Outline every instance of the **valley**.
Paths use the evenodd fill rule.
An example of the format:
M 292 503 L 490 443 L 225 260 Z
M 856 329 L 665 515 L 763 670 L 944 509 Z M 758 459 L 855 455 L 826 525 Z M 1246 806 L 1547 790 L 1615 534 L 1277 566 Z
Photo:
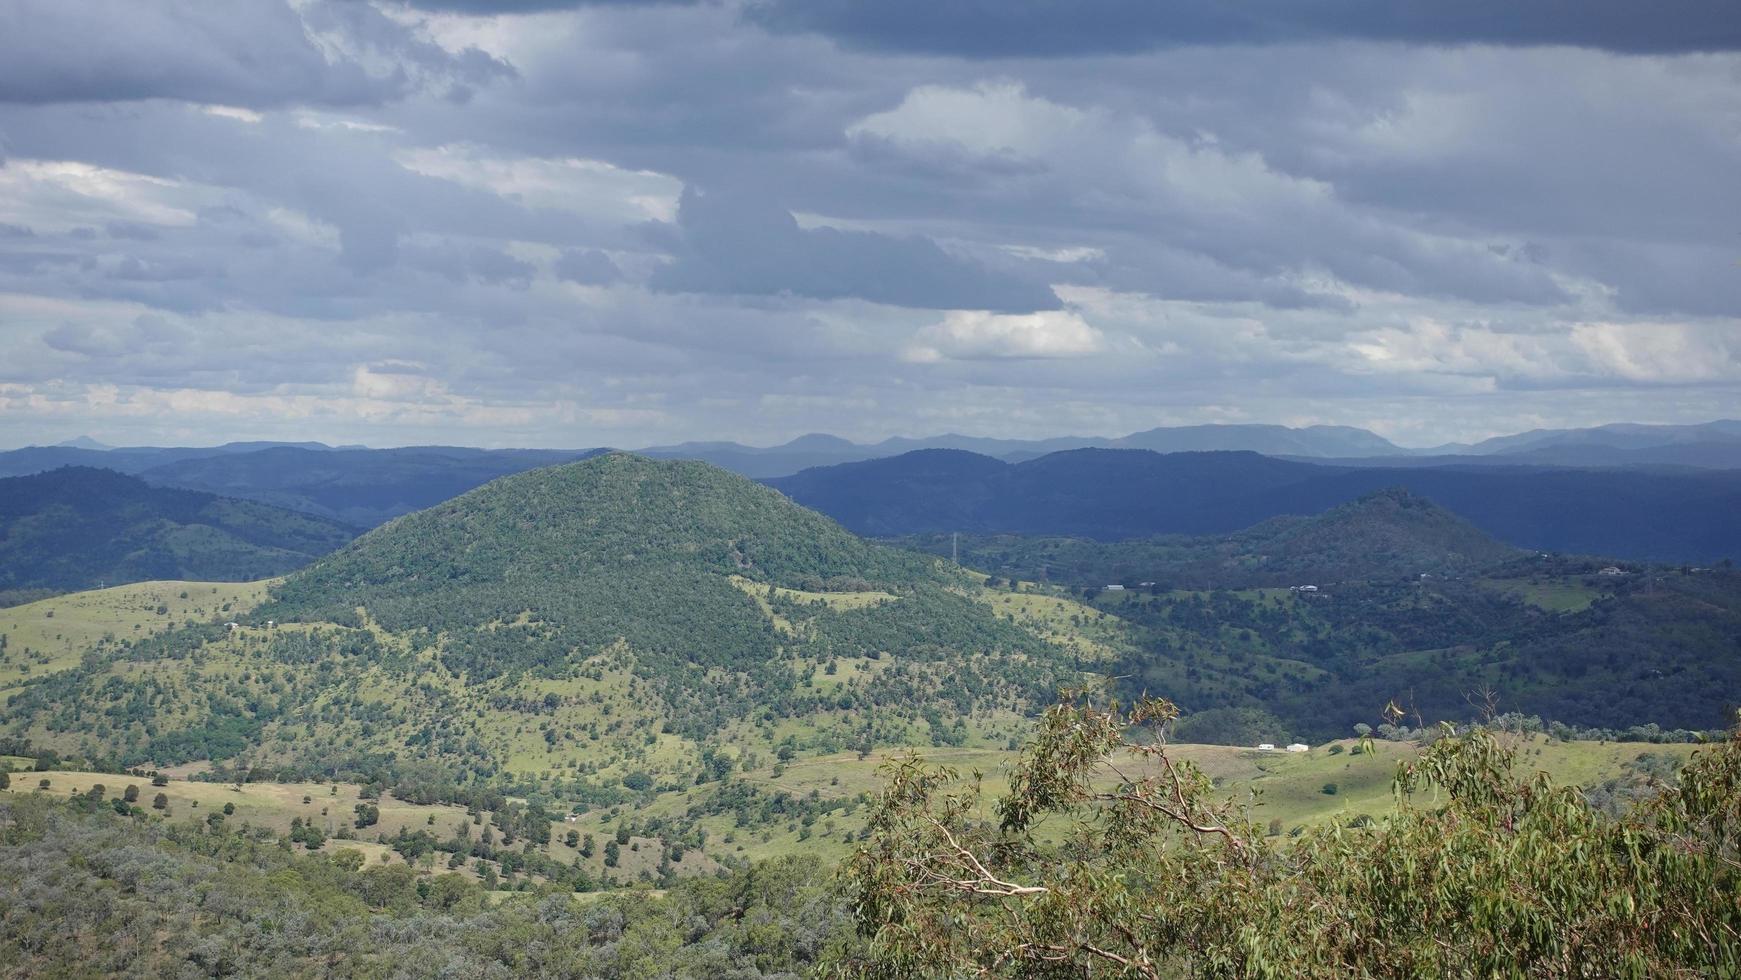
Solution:
M 923 771 L 972 783 L 948 817 L 966 832 L 1008 818 L 1000 797 L 1023 796 L 1037 738 L 1066 690 L 1086 691 L 1069 704 L 1126 704 L 1164 694 L 1182 713 L 1097 762 L 1082 791 L 1107 794 L 1174 772 L 1200 782 L 1203 804 L 1277 849 L 1385 830 L 1437 807 L 1436 789 L 1394 794 L 1398 773 L 1431 762 L 1436 746 L 1491 732 L 1503 747 L 1502 778 L 1573 786 L 1584 806 L 1617 820 L 1665 792 L 1721 737 L 1741 657 L 1714 654 L 1741 638 L 1741 578 L 1729 566 L 1677 567 L 1515 549 L 1423 496 L 1387 488 L 1310 516 L 1278 517 L 1230 534 L 1107 540 L 1010 534 L 863 539 L 768 487 L 701 463 L 612 454 L 510 476 L 381 526 L 281 577 L 241 582 L 154 581 L 76 592 L 0 609 L 0 761 L 10 767 L 0 799 L 32 846 L 74 848 L 116 834 L 201 876 L 224 862 L 355 895 L 376 923 L 453 908 L 475 917 L 523 914 L 514 897 L 574 896 L 657 930 L 663 913 L 638 901 L 701 903 L 720 937 L 745 929 L 707 888 L 739 888 L 772 875 L 814 907 L 815 940 L 858 956 L 832 875 L 887 844 L 902 774 Z M 1027 847 L 1068 849 L 1084 830 L 1064 810 L 1026 828 Z M 1142 746 L 1160 744 L 1171 764 L 1157 767 Z

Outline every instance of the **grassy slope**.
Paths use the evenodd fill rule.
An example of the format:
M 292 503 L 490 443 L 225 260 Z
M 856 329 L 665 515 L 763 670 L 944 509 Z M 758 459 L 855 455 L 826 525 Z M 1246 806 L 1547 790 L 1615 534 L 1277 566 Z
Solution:
M 1248 805 L 1260 827 L 1278 819 L 1283 830 L 1364 816 L 1381 817 L 1395 807 L 1390 787 L 1397 765 L 1419 751 L 1411 744 L 1380 741 L 1371 755 L 1331 754 L 1329 744 L 1298 754 L 1209 745 L 1174 745 L 1172 757 L 1198 765 L 1228 798 Z M 724 863 L 803 853 L 837 861 L 852 849 L 848 839 L 864 826 L 868 803 L 881 785 L 880 767 L 905 754 L 891 749 L 860 758 L 852 753 L 810 758 L 740 774 L 736 780 L 769 792 L 844 801 L 845 805 L 812 824 L 808 835 L 797 816 L 739 827 L 730 813 L 707 816 L 696 822 L 708 832 L 707 844 L 676 863 L 681 874 L 709 871 Z M 51 771 L 13 774 L 11 793 L 39 792 L 38 780 L 49 779 L 49 793 L 66 796 L 102 783 L 112 798 L 130 784 L 138 786 L 144 806 L 160 791 L 169 798 L 168 819 L 202 820 L 228 802 L 237 807 L 230 819 L 287 833 L 295 816 L 333 833 L 349 827 L 360 787 L 320 782 L 226 784 L 173 780 L 164 788 L 151 787 L 148 779 L 109 774 Z M 614 872 L 603 865 L 603 845 L 625 821 L 637 826 L 651 819 L 677 819 L 718 791 L 718 783 L 659 792 L 643 803 L 591 810 L 570 822 L 557 820 L 546 854 L 568 865 L 581 855 L 563 841 L 568 830 L 595 837 L 596 853 L 581 862 L 596 876 L 628 884 L 656 868 L 660 851 L 656 838 L 634 833 Z M 1619 773 L 1624 763 L 1645 752 L 1685 759 L 1696 746 L 1640 743 L 1564 743 L 1537 737 L 1522 740 L 1520 765 L 1547 771 L 1561 784 L 1589 785 Z M 444 838 L 472 819 L 460 805 L 416 805 L 383 796 L 378 824 L 355 833 L 358 840 L 328 839 L 326 851 L 348 846 L 363 851 L 371 862 L 403 860 L 375 838 L 426 829 Z M 1018 755 L 1005 749 L 924 749 L 923 759 L 967 773 L 982 772 L 988 801 L 1007 789 L 1007 771 Z M 1321 792 L 1327 782 L 1338 786 L 1334 796 Z
M 275 579 L 244 583 L 153 581 L 69 594 L 14 607 L 0 608 L 0 636 L 6 637 L 6 649 L 0 652 L 0 694 L 25 677 L 76 667 L 85 653 L 106 636 L 130 640 L 158 634 L 178 624 L 241 615 L 260 602 Z

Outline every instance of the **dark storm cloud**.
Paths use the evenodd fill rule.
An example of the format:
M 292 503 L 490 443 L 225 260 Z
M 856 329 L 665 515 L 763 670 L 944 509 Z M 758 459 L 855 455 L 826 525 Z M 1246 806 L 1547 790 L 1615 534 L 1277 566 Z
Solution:
M 1728 0 L 1460 0 L 1034 0 L 752 0 L 745 12 L 752 20 L 775 30 L 822 33 L 849 46 L 974 57 L 1060 56 L 1126 53 L 1190 45 L 1267 44 L 1345 40 L 1399 42 L 1428 45 L 1578 46 L 1628 53 L 1710 52 L 1741 49 L 1741 7 Z
M 155 0 L 144 4 L 127 0 L 11 0 L 0 6 L 0 101 L 26 103 L 126 101 L 165 98 L 257 108 L 296 104 L 355 105 L 395 100 L 424 87 L 463 97 L 475 86 L 512 73 L 507 65 L 473 49 L 453 53 L 420 39 L 367 4 L 314 2 L 295 10 L 286 0 Z M 393 67 L 370 69 L 371 57 L 389 61 Z
M 1043 282 L 1002 274 L 948 254 L 932 240 L 918 236 L 898 236 L 825 227 L 803 229 L 790 213 L 767 201 L 724 192 L 700 193 L 690 190 L 683 195 L 678 218 L 679 235 L 672 244 L 677 261 L 659 270 L 651 280 L 654 288 L 679 292 L 760 295 L 788 294 L 826 300 L 852 298 L 906 307 L 979 309 L 1008 312 L 1027 312 L 1058 308 L 1060 303 Z

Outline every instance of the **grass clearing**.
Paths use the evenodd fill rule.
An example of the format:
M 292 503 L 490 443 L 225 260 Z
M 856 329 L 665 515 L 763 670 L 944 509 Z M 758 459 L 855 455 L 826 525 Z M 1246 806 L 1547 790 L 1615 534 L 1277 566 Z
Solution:
M 77 666 L 85 653 L 106 637 L 124 640 L 138 639 L 161 633 L 178 624 L 244 616 L 264 598 L 267 588 L 278 579 L 242 583 L 216 582 L 152 581 L 63 595 L 0 610 L 0 635 L 6 642 L 0 653 L 0 691 L 25 679 Z
M 1579 612 L 1610 594 L 1586 584 L 1578 576 L 1539 581 L 1530 581 L 1513 579 L 1493 580 L 1482 580 L 1483 586 L 1518 597 L 1522 601 L 1547 611 L 1559 613 Z

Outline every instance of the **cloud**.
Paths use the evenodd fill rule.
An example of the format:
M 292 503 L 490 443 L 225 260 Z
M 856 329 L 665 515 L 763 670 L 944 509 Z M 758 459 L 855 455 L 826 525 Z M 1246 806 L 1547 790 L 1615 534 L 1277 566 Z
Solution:
M 1703 52 L 1741 50 L 1741 20 L 1729 0 L 1670 0 L 1649 5 L 1626 0 L 1585 0 L 1574 6 L 1494 0 L 1448 3 L 1436 0 L 1186 0 L 1159 4 L 1146 0 L 956 0 L 760 0 L 745 7 L 748 18 L 773 30 L 820 33 L 851 47 L 972 57 L 1118 55 L 1191 45 L 1260 45 L 1358 40 L 1433 45 L 1574 46 L 1632 53 Z
M 978 57 L 1008 47 L 995 20 L 920 54 L 904 35 L 950 15 L 947 3 L 892 25 L 889 45 L 756 26 L 759 0 L 683 4 L 340 0 L 54 4 L 23 0 L 0 9 L 0 444 L 90 432 L 109 442 L 188 442 L 277 435 L 337 442 L 640 445 L 710 437 L 775 441 L 818 428 L 866 439 L 955 429 L 1005 435 L 1107 432 L 1212 420 L 1371 425 L 1421 444 L 1535 425 L 1732 416 L 1741 399 L 1735 324 L 1741 313 L 1741 194 L 1739 54 L 1624 55 L 1592 48 L 1373 42 L 1375 28 L 1298 33 L 1353 6 L 1300 3 L 1275 24 L 1275 44 L 1161 41 L 1132 7 L 1115 56 L 1099 55 L 1111 6 L 1079 5 L 1046 48 L 1071 57 Z M 176 335 L 153 336 L 142 318 L 159 317 Z M 1043 9 L 1009 6 L 1010 24 Z
M 913 343 L 903 351 L 903 358 L 913 363 L 932 363 L 946 359 L 1026 358 L 1057 358 L 1078 357 L 1098 352 L 1104 348 L 1105 337 L 1074 311 L 1060 310 L 1021 315 L 995 314 L 983 311 L 958 310 L 949 312 L 941 322 L 926 327 L 915 334 Z
M 604 285 L 621 279 L 621 271 L 608 255 L 596 249 L 571 249 L 563 252 L 553 268 L 558 278 L 584 285 Z
M 367 4 L 335 0 L 226 0 L 220 4 L 193 0 L 158 0 L 144 4 L 121 0 L 13 0 L 0 6 L 0 102 L 27 103 L 98 102 L 172 98 L 206 104 L 234 119 L 248 121 L 247 111 L 293 104 L 351 105 L 379 103 L 400 98 L 422 87 L 461 91 L 513 73 L 510 67 L 474 49 L 451 52 L 418 37 Z
M 630 171 L 601 161 L 575 158 L 496 158 L 473 144 L 403 150 L 395 156 L 402 166 L 417 173 L 481 189 L 531 208 L 552 208 L 628 224 L 650 220 L 669 221 L 674 218 L 682 183 L 666 175 L 648 171 Z
M 483 16 L 509 14 L 544 13 L 592 6 L 607 7 L 619 6 L 623 7 L 665 5 L 691 5 L 699 0 L 409 0 L 411 5 L 421 9 Z
M 653 274 L 652 286 L 667 291 L 771 296 L 784 294 L 827 300 L 854 298 L 897 306 L 943 309 L 980 308 L 1005 313 L 1058 308 L 1059 302 L 1043 282 L 1002 274 L 949 254 L 930 239 L 824 227 L 802 229 L 790 213 L 767 201 L 723 192 L 701 193 L 686 189 L 679 209 L 674 262 Z
M 1281 305 L 1330 302 L 1298 288 L 1297 282 L 1322 272 L 1359 287 L 1404 293 L 1426 293 L 1501 302 L 1558 303 L 1566 296 L 1545 269 L 1483 243 L 1410 226 L 1344 201 L 1333 183 L 1284 171 L 1259 153 L 1227 146 L 1211 135 L 1169 133 L 1142 116 L 1095 107 L 1081 108 L 1036 95 L 1018 81 L 997 78 L 966 86 L 925 85 L 911 89 L 895 108 L 868 115 L 847 127 L 848 138 L 883 155 L 986 161 L 972 193 L 998 203 L 1002 211 L 1066 211 L 1076 223 L 1138 242 L 1113 251 L 1098 270 L 1109 284 L 1126 286 L 1146 279 L 1152 291 L 1198 293 L 1203 286 L 1191 266 L 1217 268 L 1221 278 L 1245 279 L 1243 288 L 1275 298 Z M 1088 281 L 1081 273 L 1064 281 Z
M 90 358 L 119 358 L 151 353 L 173 353 L 182 349 L 191 339 L 189 332 L 161 316 L 144 313 L 128 323 L 109 327 L 84 323 L 64 323 L 46 332 L 41 340 L 54 350 Z

